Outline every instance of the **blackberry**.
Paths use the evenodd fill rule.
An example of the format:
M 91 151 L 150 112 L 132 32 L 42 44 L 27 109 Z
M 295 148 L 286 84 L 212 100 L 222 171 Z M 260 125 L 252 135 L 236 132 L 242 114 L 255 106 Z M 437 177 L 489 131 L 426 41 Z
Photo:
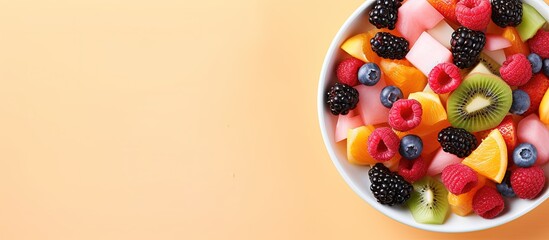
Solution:
M 466 68 L 471 67 L 475 65 L 479 62 L 479 56 L 486 42 L 486 38 L 484 33 L 480 31 L 476 31 L 469 29 L 465 27 L 460 27 L 452 33 L 451 45 L 451 49 L 453 57 L 454 64 L 460 68 Z
M 477 148 L 477 140 L 475 136 L 464 129 L 460 128 L 448 127 L 439 132 L 438 137 L 438 141 L 445 152 L 452 153 L 460 158 L 464 158 L 470 155 L 473 150 Z
M 370 41 L 372 50 L 377 53 L 377 55 L 384 58 L 395 59 L 403 59 L 409 51 L 409 45 L 408 41 L 404 38 L 395 36 L 389 33 L 385 32 L 378 32 Z
M 349 110 L 355 109 L 358 102 L 358 98 L 359 94 L 357 90 L 349 85 L 340 83 L 336 83 L 327 93 L 327 103 L 329 107 L 332 114 L 336 115 L 340 114 L 344 115 L 348 114 Z
M 396 173 L 390 172 L 390 170 L 381 163 L 376 163 L 368 172 L 369 178 L 371 182 L 370 189 L 378 202 L 382 204 L 391 206 L 396 205 L 400 205 L 406 202 L 410 197 L 411 192 L 413 191 L 413 187 L 411 184 L 404 180 L 404 178 Z
M 491 4 L 492 6 L 492 13 L 491 18 L 494 23 L 499 26 L 503 28 L 510 26 L 517 26 L 521 23 L 522 19 L 523 9 L 521 0 L 492 0 Z
M 376 0 L 372 9 L 369 14 L 369 22 L 373 25 L 378 29 L 387 27 L 391 30 L 393 30 L 398 17 L 398 9 L 401 5 L 402 0 Z

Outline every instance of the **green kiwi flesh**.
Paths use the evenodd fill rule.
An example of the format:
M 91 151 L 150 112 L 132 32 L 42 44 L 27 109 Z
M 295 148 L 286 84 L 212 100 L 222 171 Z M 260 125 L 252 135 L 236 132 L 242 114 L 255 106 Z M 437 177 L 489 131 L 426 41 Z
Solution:
M 520 36 L 522 41 L 526 42 L 528 39 L 532 38 L 541 27 L 545 24 L 546 20 L 539 13 L 538 11 L 531 6 L 527 4 L 523 3 L 523 15 L 521 24 L 518 25 L 516 29 Z
M 448 118 L 451 125 L 458 128 L 462 128 L 470 132 L 478 132 L 496 127 L 503 119 L 510 109 L 512 102 L 512 90 L 502 79 L 495 75 L 482 73 L 474 73 L 467 76 L 459 87 L 449 96 L 447 104 Z
M 442 224 L 445 220 L 448 213 L 449 205 L 447 196 L 448 192 L 442 183 L 431 177 L 425 177 L 420 180 L 412 184 L 414 189 L 409 200 L 407 201 L 407 205 L 411 212 L 416 222 L 430 224 Z
M 498 76 L 500 75 L 500 71 L 501 65 L 490 57 L 484 53 L 481 53 L 479 58 L 481 63 L 493 74 Z

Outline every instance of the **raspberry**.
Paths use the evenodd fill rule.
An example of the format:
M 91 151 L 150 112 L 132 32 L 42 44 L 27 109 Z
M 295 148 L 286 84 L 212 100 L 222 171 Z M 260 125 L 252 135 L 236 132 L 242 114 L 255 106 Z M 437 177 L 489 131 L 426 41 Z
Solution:
M 482 217 L 487 219 L 491 219 L 497 216 L 501 213 L 504 208 L 505 204 L 503 198 L 496 189 L 486 186 L 484 186 L 478 190 L 475 194 L 473 198 L 473 204 L 472 202 L 474 212 L 478 215 Z
M 549 31 L 546 31 L 542 29 L 540 29 L 533 38 L 528 41 L 531 51 L 537 54 L 541 57 L 544 58 L 549 58 Z
M 435 93 L 440 94 L 448 93 L 456 89 L 461 83 L 462 79 L 459 68 L 455 65 L 451 63 L 440 63 L 431 70 L 428 77 L 429 86 Z
M 421 104 L 417 100 L 411 99 L 402 99 L 395 102 L 389 112 L 389 125 L 394 129 L 400 131 L 407 131 L 412 129 L 418 126 L 421 121 L 423 112 Z
M 477 185 L 478 181 L 477 175 L 475 171 L 469 167 L 465 165 L 460 163 L 455 163 L 457 164 L 452 164 L 445 167 L 442 172 L 441 179 L 443 183 L 446 187 L 448 191 L 456 195 L 468 192 Z
M 465 27 L 473 30 L 480 31 L 485 30 L 488 25 L 490 21 L 492 12 L 490 0 L 462 0 L 457 3 L 456 8 L 456 16 L 459 23 Z
M 377 160 L 382 162 L 387 161 L 394 157 L 398 150 L 400 141 L 398 137 L 390 128 L 386 127 L 382 127 L 374 130 L 372 134 L 368 137 L 368 151 L 373 158 Z
M 359 81 L 358 80 L 358 71 L 360 67 L 364 64 L 364 62 L 358 59 L 354 58 L 347 58 L 340 63 L 337 68 L 336 75 L 340 82 L 346 84 L 350 86 L 354 86 L 358 85 Z
M 529 61 L 525 55 L 519 53 L 508 57 L 504 62 L 500 69 L 500 74 L 503 80 L 511 86 L 521 86 L 527 83 L 531 79 L 532 75 L 532 69 L 531 65 Z
M 402 158 L 399 162 L 398 170 L 398 174 L 402 176 L 406 181 L 410 182 L 414 182 L 420 179 L 426 175 L 427 170 L 428 166 L 422 156 L 419 156 L 419 157 L 413 160 L 409 160 Z
M 544 172 L 541 168 L 537 166 L 526 168 L 517 168 L 511 175 L 511 185 L 517 197 L 524 199 L 532 199 L 538 196 L 541 192 L 545 185 L 545 177 Z

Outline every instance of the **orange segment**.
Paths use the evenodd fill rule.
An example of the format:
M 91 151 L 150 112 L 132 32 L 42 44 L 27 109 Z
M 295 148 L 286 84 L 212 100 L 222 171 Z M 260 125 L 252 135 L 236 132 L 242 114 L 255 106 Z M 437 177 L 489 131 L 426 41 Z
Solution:
M 507 150 L 505 142 L 499 130 L 495 129 L 490 132 L 490 133 L 472 153 L 461 162 L 470 167 L 478 173 L 498 183 L 501 183 L 507 168 Z
M 530 54 L 530 51 L 528 46 L 521 40 L 520 36 L 517 31 L 514 27 L 506 27 L 503 31 L 502 36 L 511 42 L 511 47 L 505 48 L 504 51 L 506 56 L 510 56 L 519 53 L 526 55 Z
M 463 216 L 467 215 L 473 211 L 472 205 L 472 201 L 475 194 L 480 188 L 484 186 L 486 182 L 486 178 L 481 175 L 478 175 L 478 184 L 472 189 L 469 192 L 458 195 L 455 195 L 451 193 L 448 193 L 448 201 L 450 205 L 452 212 L 458 215 Z
M 369 45 L 369 40 L 368 36 L 370 36 L 366 33 L 362 33 L 354 36 L 348 39 L 341 45 L 341 49 L 348 53 L 350 55 L 365 62 L 369 61 L 368 60 L 365 55 L 363 51 L 363 46 L 367 41 Z
M 396 86 L 402 90 L 405 99 L 411 93 L 418 92 L 423 90 L 427 84 L 427 77 L 418 69 L 414 67 L 407 61 L 401 60 L 397 60 L 381 59 L 379 65 L 383 73 L 383 76 L 387 84 Z
M 410 131 L 411 132 L 418 135 L 426 135 L 431 133 L 434 131 L 438 131 L 445 127 L 449 125 L 445 122 L 447 119 L 447 114 L 445 109 L 442 104 L 438 95 L 434 93 L 424 92 L 417 92 L 410 94 L 408 98 L 417 100 L 421 105 L 423 110 L 422 119 L 419 125 L 415 128 Z
M 374 126 L 362 126 L 357 128 L 348 130 L 347 147 L 347 158 L 349 162 L 360 165 L 364 165 L 375 164 L 377 161 L 371 157 L 367 150 L 368 138 L 374 130 Z

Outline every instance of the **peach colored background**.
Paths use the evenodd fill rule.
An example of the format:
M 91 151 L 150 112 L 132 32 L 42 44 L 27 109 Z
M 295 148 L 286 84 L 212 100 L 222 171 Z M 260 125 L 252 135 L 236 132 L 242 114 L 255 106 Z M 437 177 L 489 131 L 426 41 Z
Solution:
M 0 240 L 27 239 L 302 239 L 504 239 L 508 238 L 547 239 L 549 230 L 546 226 L 549 202 L 512 223 L 491 230 L 474 233 L 447 235 L 416 230 L 385 217 L 361 200 L 345 183 L 332 164 L 322 142 L 316 115 L 316 96 L 317 82 L 324 55 L 332 38 L 344 21 L 363 1 L 235 0 L 231 1 L 129 0 L 20 0 L 2 2 L 0 8 Z

